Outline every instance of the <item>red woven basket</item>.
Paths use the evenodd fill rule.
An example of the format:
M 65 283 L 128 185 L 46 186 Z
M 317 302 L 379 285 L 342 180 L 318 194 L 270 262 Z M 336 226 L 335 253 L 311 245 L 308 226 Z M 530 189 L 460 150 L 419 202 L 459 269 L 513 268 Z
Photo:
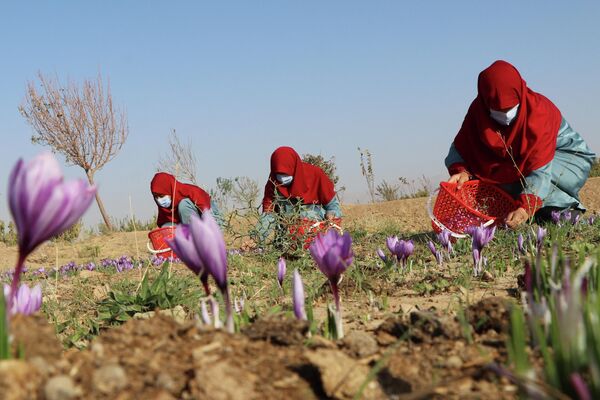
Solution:
M 433 210 L 430 214 L 433 229 L 437 232 L 447 229 L 455 236 L 463 236 L 466 229 L 472 226 L 491 225 L 504 220 L 509 213 L 517 208 L 516 203 L 510 195 L 494 185 L 477 180 L 465 182 L 459 191 L 456 184 L 441 182 Z
M 175 226 L 168 226 L 170 227 L 157 228 L 148 233 L 150 241 L 147 245 L 149 251 L 159 257 L 164 258 L 175 258 L 175 255 L 165 240 L 172 239 L 175 234 Z

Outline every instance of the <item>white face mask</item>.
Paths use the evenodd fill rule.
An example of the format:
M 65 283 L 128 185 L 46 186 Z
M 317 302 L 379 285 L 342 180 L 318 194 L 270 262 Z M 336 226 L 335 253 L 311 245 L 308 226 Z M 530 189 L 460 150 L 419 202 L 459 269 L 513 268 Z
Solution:
M 157 204 L 161 207 L 165 208 L 169 208 L 171 205 L 171 196 L 167 195 L 160 197 L 155 197 L 155 200 Z
M 293 176 L 291 176 L 283 174 L 276 174 L 276 180 L 284 186 L 288 186 L 293 180 Z
M 516 118 L 520 104 L 518 104 L 506 112 L 497 111 L 490 108 L 490 116 L 497 122 L 502 125 L 509 126 L 512 121 Z

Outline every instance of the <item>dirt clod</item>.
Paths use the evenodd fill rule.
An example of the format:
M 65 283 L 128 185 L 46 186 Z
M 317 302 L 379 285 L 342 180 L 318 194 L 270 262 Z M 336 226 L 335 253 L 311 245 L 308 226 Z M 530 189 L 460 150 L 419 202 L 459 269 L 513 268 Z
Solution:
M 353 356 L 361 358 L 367 357 L 374 354 L 378 352 L 379 348 L 377 342 L 372 335 L 362 331 L 351 331 L 344 337 L 343 341 L 344 345 L 349 351 Z
M 69 400 L 74 399 L 82 395 L 81 389 L 77 387 L 73 381 L 69 376 L 63 375 L 60 375 L 53 377 L 47 381 L 44 387 L 44 393 L 46 400 Z

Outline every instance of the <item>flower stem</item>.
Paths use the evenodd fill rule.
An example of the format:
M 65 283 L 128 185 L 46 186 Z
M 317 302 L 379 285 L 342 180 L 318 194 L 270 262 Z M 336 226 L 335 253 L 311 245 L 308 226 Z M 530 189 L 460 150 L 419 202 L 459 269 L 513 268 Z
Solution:
M 17 264 L 14 271 L 11 286 L 11 290 L 10 295 L 8 300 L 7 298 L 7 310 L 11 310 L 15 296 L 16 297 L 17 292 L 17 288 L 19 284 L 20 280 L 20 276 L 23 270 L 25 264 L 26 256 L 20 250 L 19 254 Z
M 335 307 L 334 318 L 336 326 L 337 339 L 341 339 L 344 337 L 342 316 L 341 309 L 341 302 L 338 285 L 332 281 L 330 281 L 331 287 L 335 302 Z
M 227 287 L 223 292 L 223 297 L 225 302 L 226 312 L 226 328 L 229 333 L 234 333 L 235 329 L 233 315 L 232 305 L 229 292 L 229 288 Z

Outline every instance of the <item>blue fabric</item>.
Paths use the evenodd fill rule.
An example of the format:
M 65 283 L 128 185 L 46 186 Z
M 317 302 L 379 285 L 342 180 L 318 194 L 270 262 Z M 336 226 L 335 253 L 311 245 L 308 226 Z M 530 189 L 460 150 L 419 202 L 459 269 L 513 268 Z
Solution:
M 191 220 L 192 215 L 201 216 L 201 212 L 191 199 L 187 198 L 183 198 L 180 202 L 177 207 L 177 211 L 180 223 L 185 224 L 189 224 Z M 218 225 L 222 228 L 224 224 L 224 220 L 216 204 L 211 199 L 211 211 Z M 176 224 L 169 222 L 160 227 L 174 226 Z
M 513 195 L 526 194 L 534 194 L 542 199 L 544 207 L 555 207 L 563 209 L 572 208 L 584 211 L 585 209 L 579 198 L 579 192 L 588 178 L 592 166 L 596 156 L 587 145 L 581 136 L 569 125 L 567 121 L 563 118 L 557 137 L 556 153 L 552 161 L 540 168 L 534 171 L 524 179 L 524 184 L 520 182 L 501 186 Z
M 303 205 L 299 206 L 299 216 L 302 218 L 306 218 L 315 221 L 321 221 L 325 219 L 327 214 L 332 214 L 336 218 L 342 218 L 341 206 L 336 195 L 334 198 L 327 204 L 323 206 L 316 204 Z M 256 228 L 258 239 L 261 243 L 265 241 L 268 236 L 275 227 L 276 223 L 276 219 L 273 213 L 263 213 L 260 217 Z M 295 206 L 288 201 L 278 201 L 276 207 L 285 215 L 290 215 L 298 210 L 298 205 Z
M 524 182 L 515 182 L 511 184 L 501 185 L 502 188 L 515 197 L 521 194 L 534 194 L 542 199 L 544 207 L 550 206 L 563 209 L 574 208 L 585 210 L 579 199 L 579 191 L 583 186 L 589 176 L 589 173 L 596 156 L 587 145 L 581 136 L 569 124 L 563 117 L 558 133 L 555 156 L 550 163 L 534 171 L 528 176 L 524 178 Z M 445 161 L 446 167 L 458 162 L 465 162 L 452 143 Z

